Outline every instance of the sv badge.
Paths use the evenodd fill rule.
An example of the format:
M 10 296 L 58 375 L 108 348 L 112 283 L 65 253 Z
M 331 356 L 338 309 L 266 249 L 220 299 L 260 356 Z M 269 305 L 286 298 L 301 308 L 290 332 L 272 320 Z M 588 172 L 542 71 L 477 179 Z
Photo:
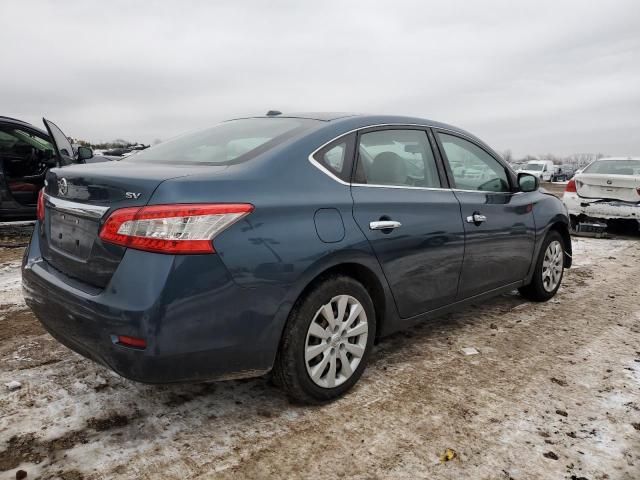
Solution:
M 141 195 L 141 193 L 131 192 L 127 192 L 126 191 L 125 196 L 127 199 L 138 199 Z

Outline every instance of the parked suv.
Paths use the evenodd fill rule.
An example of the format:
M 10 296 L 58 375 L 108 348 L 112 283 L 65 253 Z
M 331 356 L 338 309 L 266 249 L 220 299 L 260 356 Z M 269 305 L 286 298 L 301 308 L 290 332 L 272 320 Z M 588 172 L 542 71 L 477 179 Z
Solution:
M 37 224 L 22 266 L 25 300 L 52 335 L 69 347 L 133 380 L 156 383 L 256 376 L 272 371 L 275 381 L 297 400 L 315 403 L 331 400 L 350 389 L 361 375 L 376 339 L 459 307 L 515 289 L 536 302 L 552 298 L 560 286 L 564 268 L 572 264 L 567 212 L 559 199 L 538 189 L 538 177 L 516 173 L 488 146 L 464 130 L 419 118 L 325 114 L 300 114 L 237 119 L 154 146 L 119 162 L 51 169 L 40 197 Z
M 43 119 L 48 130 L 48 133 L 26 122 L 12 118 L 0 116 L 0 219 L 35 218 L 38 191 L 43 187 L 46 173 L 51 166 L 68 165 L 74 163 L 90 163 L 109 160 L 103 157 L 93 156 L 92 150 L 84 146 L 74 150 L 64 134 L 52 123 Z M 60 153 L 55 149 L 51 137 L 58 134 L 61 146 Z

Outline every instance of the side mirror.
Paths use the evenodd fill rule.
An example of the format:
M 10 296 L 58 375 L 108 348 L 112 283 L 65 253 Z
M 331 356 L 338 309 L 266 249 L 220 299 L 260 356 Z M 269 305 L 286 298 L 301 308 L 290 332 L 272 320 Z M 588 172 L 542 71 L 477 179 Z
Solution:
M 77 150 L 77 156 L 78 160 L 87 160 L 93 158 L 94 155 L 92 149 L 88 147 L 84 146 L 79 146 Z
M 517 180 L 518 178 L 518 184 L 520 191 L 525 192 L 532 192 L 538 190 L 539 186 L 539 180 L 536 176 L 526 173 L 518 173 Z

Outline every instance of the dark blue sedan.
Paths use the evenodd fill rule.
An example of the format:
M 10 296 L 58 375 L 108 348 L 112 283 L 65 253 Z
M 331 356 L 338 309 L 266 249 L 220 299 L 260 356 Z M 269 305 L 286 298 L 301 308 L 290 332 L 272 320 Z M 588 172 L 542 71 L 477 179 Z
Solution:
M 274 380 L 297 400 L 316 403 L 330 400 L 349 390 L 360 377 L 377 338 L 468 304 L 518 288 L 525 298 L 542 302 L 554 296 L 572 257 L 566 209 L 558 199 L 538 189 L 538 179 L 528 174 L 517 175 L 494 151 L 473 135 L 454 127 L 418 118 L 332 114 L 270 115 L 238 119 L 174 139 L 117 162 L 51 169 L 38 203 L 38 221 L 22 267 L 25 300 L 50 333 L 68 347 L 107 366 L 126 377 L 143 382 L 160 383 L 247 377 L 273 372 Z

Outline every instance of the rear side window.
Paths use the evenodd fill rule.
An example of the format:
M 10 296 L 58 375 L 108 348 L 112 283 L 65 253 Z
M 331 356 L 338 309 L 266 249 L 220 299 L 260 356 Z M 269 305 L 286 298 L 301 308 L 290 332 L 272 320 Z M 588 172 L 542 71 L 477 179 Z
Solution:
M 438 133 L 439 138 L 445 151 L 446 157 L 455 181 L 455 187 L 459 189 L 495 192 L 507 192 L 511 190 L 505 168 L 494 158 L 475 144 L 456 136 Z
M 360 136 L 358 148 L 358 164 L 356 174 L 356 183 L 379 185 L 431 188 L 437 188 L 441 187 L 436 164 L 426 132 L 421 130 L 384 130 L 365 133 Z
M 353 151 L 355 139 L 355 135 L 351 134 L 340 138 L 326 146 L 314 154 L 313 159 L 331 173 L 345 182 L 349 182 L 352 168 Z
M 184 135 L 142 151 L 123 160 L 139 163 L 149 162 L 154 163 L 189 164 L 228 165 L 246 161 L 279 145 L 289 139 L 319 124 L 315 119 L 286 118 L 253 118 L 228 121 L 208 129 Z

